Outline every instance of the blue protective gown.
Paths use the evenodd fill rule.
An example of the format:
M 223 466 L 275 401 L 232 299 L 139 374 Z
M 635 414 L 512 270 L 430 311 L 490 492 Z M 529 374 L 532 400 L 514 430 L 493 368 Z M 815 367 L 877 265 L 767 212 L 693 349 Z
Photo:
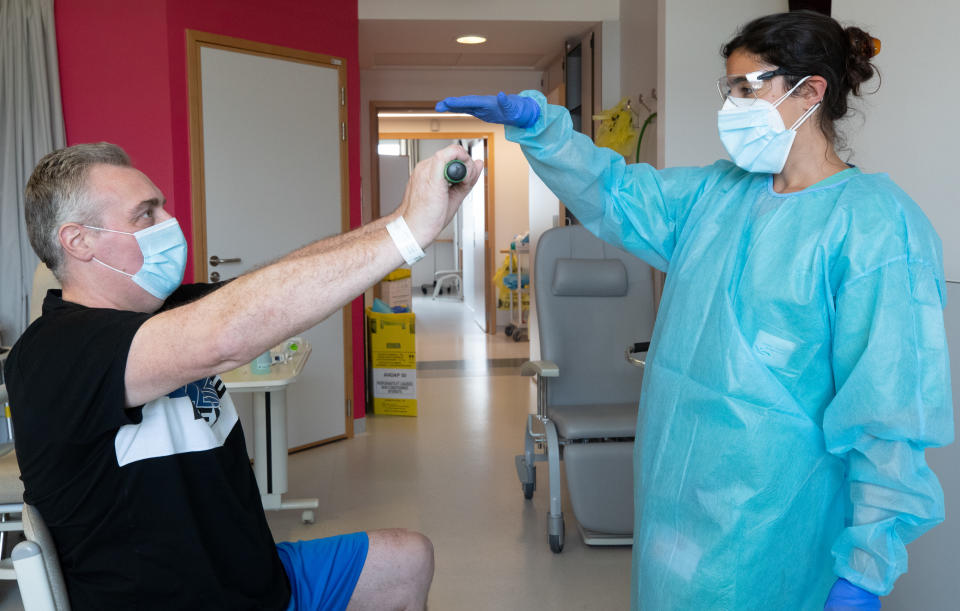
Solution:
M 531 129 L 507 128 L 507 138 L 520 144 L 533 169 L 592 233 L 668 272 L 645 372 L 635 449 L 635 509 L 632 608 L 652 611 L 726 609 L 820 609 L 838 575 L 875 594 L 886 595 L 907 567 L 905 544 L 944 519 L 943 493 L 935 476 L 925 463 L 924 448 L 948 444 L 953 436 L 948 357 L 942 313 L 945 297 L 940 241 L 923 212 L 884 174 L 868 175 L 853 167 L 798 193 L 776 194 L 770 174 L 751 174 L 724 160 L 707 167 L 658 170 L 644 164 L 626 165 L 622 157 L 573 131 L 567 110 L 547 104 L 538 92 L 523 92 L 541 103 L 541 118 Z

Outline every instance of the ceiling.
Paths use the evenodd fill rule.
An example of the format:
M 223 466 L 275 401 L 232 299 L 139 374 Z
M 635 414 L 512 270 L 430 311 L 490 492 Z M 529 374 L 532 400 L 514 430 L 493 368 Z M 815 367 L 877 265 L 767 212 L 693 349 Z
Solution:
M 564 41 L 578 39 L 596 24 L 585 22 L 525 21 L 469 21 L 359 20 L 359 57 L 361 69 L 432 68 L 484 69 L 482 68 L 543 70 L 562 52 Z M 479 34 L 487 37 L 487 42 L 480 45 L 463 45 L 456 42 L 456 38 L 466 34 Z

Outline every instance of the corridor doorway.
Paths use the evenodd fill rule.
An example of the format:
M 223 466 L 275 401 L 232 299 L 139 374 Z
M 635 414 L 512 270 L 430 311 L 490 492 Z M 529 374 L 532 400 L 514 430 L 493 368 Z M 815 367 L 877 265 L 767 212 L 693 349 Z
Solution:
M 494 136 L 490 132 L 444 130 L 441 121 L 428 118 L 431 112 L 418 108 L 416 103 L 406 103 L 402 108 L 391 102 L 371 102 L 371 218 L 379 218 L 399 205 L 411 169 L 418 162 L 455 141 L 467 148 L 473 158 L 483 160 L 485 164 L 483 175 L 455 218 L 434 244 L 425 250 L 427 256 L 412 268 L 413 295 L 422 296 L 423 285 L 432 285 L 436 271 L 457 269 L 461 271 L 460 295 L 475 324 L 486 333 L 497 333 L 496 296 L 491 287 L 494 270 Z M 456 294 L 443 292 L 443 299 Z

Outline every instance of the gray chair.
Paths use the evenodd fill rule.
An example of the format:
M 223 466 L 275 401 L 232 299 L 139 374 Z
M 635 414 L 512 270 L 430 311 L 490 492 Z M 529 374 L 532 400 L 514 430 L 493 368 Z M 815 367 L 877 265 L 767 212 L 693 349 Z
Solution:
M 24 486 L 20 478 L 20 473 L 13 442 L 0 444 L 0 579 L 7 580 L 16 580 L 16 575 L 12 563 L 6 555 L 8 551 L 12 546 L 12 542 L 7 541 L 11 536 L 15 540 L 23 530 L 23 524 L 20 515 L 22 510 Z M 3 385 L 0 385 L 0 407 L 6 400 L 6 394 Z
M 20 513 L 20 520 L 4 521 L 0 526 L 3 531 L 22 531 L 25 538 L 14 547 L 11 554 L 13 569 L 11 573 L 6 572 L 6 567 L 0 568 L 0 578 L 16 578 L 25 611 L 69 611 L 70 607 L 66 588 L 54 542 L 50 533 L 37 510 L 22 501 L 23 487 L 15 452 L 11 451 L 0 456 L 0 511 L 3 515 Z M 41 314 L 42 304 L 48 289 L 60 288 L 60 284 L 43 263 L 38 263 L 34 274 L 30 308 L 30 320 L 34 322 Z
M 12 553 L 12 558 L 17 574 L 17 579 L 25 611 L 70 611 L 70 606 L 66 587 L 53 539 L 37 509 L 24 502 L 22 515 L 26 540 L 17 544 Z
M 69 611 L 70 607 L 66 589 L 53 539 L 37 510 L 22 501 L 23 488 L 15 452 L 10 449 L 0 456 L 0 512 L 5 517 L 20 514 L 20 519 L 3 520 L 0 524 L 0 531 L 5 535 L 23 531 L 25 540 L 19 542 L 13 549 L 9 559 L 0 559 L 0 579 L 17 579 L 24 611 Z
M 536 462 L 548 462 L 549 475 L 548 543 L 554 552 L 560 553 L 565 541 L 560 462 L 564 461 L 571 504 L 584 542 L 589 545 L 631 545 L 633 518 L 633 480 L 632 455 L 642 377 L 642 355 L 648 349 L 653 317 L 651 268 L 635 257 L 596 238 L 580 226 L 556 228 L 545 232 L 538 242 L 534 264 L 534 289 L 542 360 L 525 362 L 520 373 L 536 376 L 538 389 L 537 413 L 529 415 L 524 436 L 524 452 L 514 460 L 525 498 L 531 499 L 536 488 Z

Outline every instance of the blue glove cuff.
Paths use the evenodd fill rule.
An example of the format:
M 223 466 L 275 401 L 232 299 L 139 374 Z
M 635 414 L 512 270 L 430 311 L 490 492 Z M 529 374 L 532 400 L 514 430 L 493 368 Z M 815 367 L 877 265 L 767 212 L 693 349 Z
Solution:
M 824 607 L 824 611 L 879 611 L 881 607 L 880 601 L 878 596 L 859 587 L 840 577 L 835 583 L 831 589 Z

